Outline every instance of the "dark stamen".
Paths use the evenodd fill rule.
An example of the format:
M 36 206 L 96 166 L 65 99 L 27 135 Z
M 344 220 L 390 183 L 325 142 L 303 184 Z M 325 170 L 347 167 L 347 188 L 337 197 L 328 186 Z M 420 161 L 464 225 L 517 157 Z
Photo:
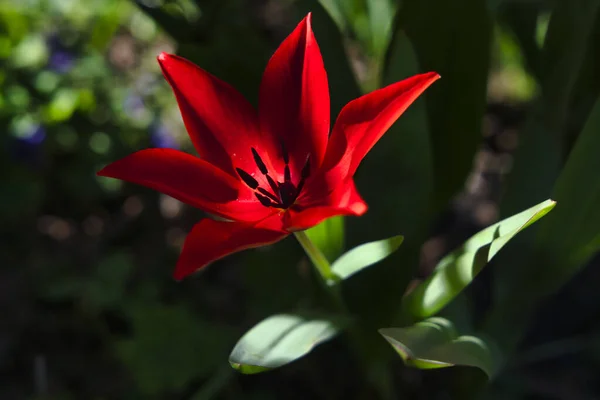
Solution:
M 262 205 L 266 207 L 275 206 L 276 204 L 274 203 L 267 197 L 257 193 L 255 193 L 256 198 L 257 198 Z
M 298 196 L 302 190 L 303 186 L 304 186 L 305 180 L 306 179 L 302 178 L 298 185 L 296 189 L 297 196 L 295 197 L 299 197 Z
M 258 188 L 258 191 L 262 194 L 268 197 L 274 201 L 277 202 L 279 201 L 279 198 L 278 198 L 273 194 L 262 188 Z
M 308 178 L 308 177 L 310 174 L 310 156 L 307 156 L 307 158 L 304 166 L 301 172 L 301 178 L 304 179 Z
M 247 186 L 256 191 L 254 194 L 256 198 L 263 206 L 283 209 L 287 209 L 293 205 L 300 194 L 310 173 L 310 156 L 307 156 L 305 164 L 302 169 L 300 175 L 300 180 L 296 186 L 292 181 L 291 171 L 289 165 L 289 156 L 284 142 L 282 140 L 281 147 L 282 157 L 285 163 L 284 170 L 284 182 L 278 182 L 269 175 L 268 169 L 255 148 L 251 148 L 255 163 L 259 170 L 266 178 L 271 191 L 262 188 L 254 177 L 240 168 L 236 168 L 236 170 L 242 180 Z
M 266 177 L 268 181 L 269 185 L 275 194 L 276 193 L 277 193 L 279 189 L 277 183 L 268 175 L 266 175 Z
M 301 179 L 296 189 L 297 196 L 299 195 L 304 185 L 306 179 L 309 177 L 310 173 L 310 155 L 308 155 L 305 164 L 301 172 Z
M 282 156 L 285 164 L 288 164 L 289 162 L 289 157 L 285 144 L 285 143 L 282 139 L 281 144 Z
M 254 148 L 251 148 L 252 153 L 254 158 L 254 160 L 261 173 L 265 175 L 268 174 L 268 171 L 266 166 L 263 161 Z
M 279 196 L 281 200 L 281 203 L 285 209 L 286 208 L 289 207 L 294 201 L 296 197 L 296 189 L 291 182 L 284 182 L 279 185 Z
M 249 174 L 243 170 L 239 168 L 235 168 L 238 173 L 240 177 L 244 182 L 244 183 L 252 189 L 256 189 L 259 185 L 258 181 L 257 181 Z

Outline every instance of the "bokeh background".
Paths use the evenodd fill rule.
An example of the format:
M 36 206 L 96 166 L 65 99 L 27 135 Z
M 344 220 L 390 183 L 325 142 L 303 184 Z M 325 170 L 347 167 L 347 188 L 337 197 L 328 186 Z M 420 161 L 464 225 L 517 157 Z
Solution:
M 314 0 L 5 0 L 0 3 L 0 399 L 473 399 L 600 399 L 600 308 L 597 210 L 566 233 L 587 250 L 566 271 L 548 267 L 550 260 L 531 256 L 528 237 L 511 246 L 481 274 L 474 284 L 444 311 L 467 331 L 481 328 L 505 341 L 506 361 L 502 373 L 489 385 L 479 371 L 467 368 L 421 371 L 406 367 L 380 336 L 373 336 L 373 353 L 385 361 L 370 369 L 355 360 L 344 335 L 317 348 L 312 354 L 288 366 L 258 376 L 244 376 L 231 369 L 227 361 L 230 350 L 247 329 L 272 313 L 311 307 L 316 298 L 314 278 L 298 244 L 291 237 L 277 245 L 234 255 L 179 283 L 170 277 L 186 233 L 204 214 L 171 198 L 146 189 L 94 175 L 104 165 L 134 151 L 149 147 L 170 147 L 192 152 L 175 100 L 157 65 L 156 56 L 162 51 L 180 54 L 236 87 L 255 105 L 263 68 L 276 47 L 308 11 L 313 11 L 313 25 L 329 74 L 333 117 L 349 99 L 419 72 L 438 70 L 443 79 L 401 119 L 369 154 L 357 176 L 359 189 L 371 208 L 362 219 L 331 221 L 320 239 L 332 254 L 366 241 L 403 233 L 407 239 L 397 256 L 352 278 L 344 289 L 352 309 L 373 332 L 394 322 L 393 312 L 408 287 L 429 274 L 439 259 L 481 228 L 548 198 L 600 92 L 600 21 L 598 0 Z M 589 209 L 598 199 L 598 169 L 578 178 L 579 198 Z M 590 242 L 585 241 L 576 227 L 588 227 Z

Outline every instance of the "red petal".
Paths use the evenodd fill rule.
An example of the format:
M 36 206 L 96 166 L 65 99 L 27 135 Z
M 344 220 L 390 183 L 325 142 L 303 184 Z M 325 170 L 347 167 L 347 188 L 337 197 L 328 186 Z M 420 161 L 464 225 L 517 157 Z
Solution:
M 281 154 L 281 146 L 282 140 L 290 154 L 292 174 L 297 176 L 306 162 L 306 157 L 310 154 L 312 168 L 319 167 L 325 152 L 330 125 L 330 110 L 328 82 L 320 51 L 311 27 L 311 14 L 309 14 L 283 42 L 269 61 L 261 82 L 259 102 L 259 114 L 261 131 L 271 136 L 271 146 L 269 150 L 272 161 L 276 162 L 277 157 L 272 156 Z
M 318 224 L 328 218 L 338 215 L 345 215 L 358 216 L 362 215 L 366 212 L 368 207 L 357 191 L 354 183 L 351 178 L 347 183 L 341 184 L 327 197 L 319 202 L 308 206 L 303 210 L 298 212 L 290 209 L 285 215 L 284 224 L 286 230 L 293 231 L 307 229 Z
M 186 128 L 195 147 L 200 156 L 211 163 L 237 177 L 235 167 L 241 168 L 249 172 L 256 170 L 256 166 L 253 161 L 251 147 L 258 147 L 260 140 L 257 115 L 252 106 L 245 100 L 243 96 L 232 87 L 190 62 L 178 56 L 161 53 L 158 58 L 163 74 L 172 87 L 178 102 Z
M 229 219 L 242 220 L 257 220 L 263 218 L 268 210 L 257 202 L 246 202 L 238 201 L 238 192 L 245 189 L 240 182 L 231 176 L 208 162 L 186 153 L 171 149 L 146 149 L 134 153 L 103 168 L 97 175 L 115 178 L 149 187 L 173 197 L 183 202 L 193 206 Z
M 425 74 L 417 75 L 375 91 L 352 101 L 343 108 L 335 123 L 328 145 L 327 151 L 323 165 L 323 170 L 331 170 L 335 168 L 335 179 L 343 179 L 354 174 L 358 166 L 364 157 L 387 130 L 422 92 L 440 77 L 437 73 L 431 72 Z
M 258 247 L 276 242 L 287 236 L 287 232 L 271 229 L 280 225 L 280 218 L 277 214 L 257 224 L 215 221 L 210 219 L 204 219 L 195 225 L 185 240 L 182 252 L 177 263 L 174 275 L 175 279 L 181 279 L 214 261 L 232 253 L 251 248 Z

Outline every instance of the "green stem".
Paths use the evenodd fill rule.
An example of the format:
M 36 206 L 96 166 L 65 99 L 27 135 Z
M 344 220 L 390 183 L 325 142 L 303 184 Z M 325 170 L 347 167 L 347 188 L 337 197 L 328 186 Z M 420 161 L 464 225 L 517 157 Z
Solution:
M 337 311 L 349 316 L 350 315 L 342 296 L 339 283 L 339 279 L 333 271 L 329 262 L 321 251 L 311 240 L 303 230 L 293 233 L 307 254 L 318 273 L 321 283 Z M 353 322 L 348 328 L 349 337 L 351 344 L 365 368 L 370 369 L 375 365 L 379 368 L 380 361 L 372 358 L 370 346 L 366 346 L 364 333 Z M 382 393 L 386 392 L 389 388 L 384 388 L 376 382 L 371 382 L 377 386 L 378 390 Z M 390 396 L 382 396 L 382 398 L 387 398 Z
M 319 273 L 322 279 L 326 282 L 330 280 L 335 279 L 335 274 L 332 272 L 331 267 L 329 262 L 324 255 L 320 250 L 311 240 L 304 231 L 299 231 L 294 233 L 298 241 L 301 245 L 310 259 L 311 259 L 312 263 Z
M 325 290 L 334 302 L 339 311 L 346 313 L 347 310 L 342 298 L 339 287 L 337 283 L 331 284 L 338 279 L 334 272 L 332 271 L 330 263 L 321 251 L 311 240 L 304 231 L 299 231 L 294 233 L 297 239 L 310 259 L 313 265 L 317 271 L 321 282 Z

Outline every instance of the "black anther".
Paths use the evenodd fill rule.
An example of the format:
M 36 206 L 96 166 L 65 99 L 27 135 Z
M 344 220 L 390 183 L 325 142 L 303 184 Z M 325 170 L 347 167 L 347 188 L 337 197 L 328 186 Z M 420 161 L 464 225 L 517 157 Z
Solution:
M 270 186 L 274 193 L 277 193 L 279 189 L 277 183 L 268 175 L 266 175 L 267 180 Z
M 258 181 L 256 180 L 249 174 L 243 170 L 239 168 L 235 168 L 238 173 L 240 177 L 244 182 L 244 183 L 252 189 L 256 189 L 259 185 Z
M 279 196 L 281 200 L 281 203 L 285 209 L 286 208 L 289 207 L 294 201 L 296 197 L 296 189 L 291 182 L 284 182 L 279 185 Z
M 282 155 L 285 165 L 289 163 L 289 157 L 285 144 L 285 143 L 282 139 L 281 143 L 281 147 Z
M 251 148 L 252 153 L 254 158 L 254 160 L 261 173 L 265 175 L 268 174 L 268 171 L 266 166 L 261 158 L 257 152 L 254 148 Z
M 263 195 L 268 197 L 272 200 L 276 202 L 280 201 L 279 200 L 275 195 L 262 188 L 258 188 L 258 191 Z
M 296 198 L 299 195 L 303 188 L 305 181 L 305 180 L 306 179 L 302 178 L 298 185 L 296 189 L 296 194 L 297 194 Z
M 301 172 L 301 178 L 304 179 L 308 178 L 308 177 L 310 174 L 310 156 L 307 156 L 307 158 L 304 166 Z
M 267 167 L 259 155 L 255 148 L 251 148 L 254 160 L 259 170 L 266 178 L 271 190 L 271 192 L 259 186 L 259 182 L 247 172 L 237 167 L 236 170 L 242 180 L 247 186 L 256 191 L 254 194 L 257 199 L 263 206 L 286 209 L 293 205 L 300 194 L 310 173 L 310 156 L 307 156 L 305 164 L 301 171 L 301 178 L 296 187 L 292 181 L 291 172 L 289 165 L 289 156 L 284 142 L 282 140 L 281 145 L 282 156 L 285 163 L 284 170 L 284 181 L 280 182 L 276 181 L 269 175 Z
M 257 193 L 255 193 L 255 195 L 256 197 L 263 206 L 268 207 L 276 205 L 267 197 Z

